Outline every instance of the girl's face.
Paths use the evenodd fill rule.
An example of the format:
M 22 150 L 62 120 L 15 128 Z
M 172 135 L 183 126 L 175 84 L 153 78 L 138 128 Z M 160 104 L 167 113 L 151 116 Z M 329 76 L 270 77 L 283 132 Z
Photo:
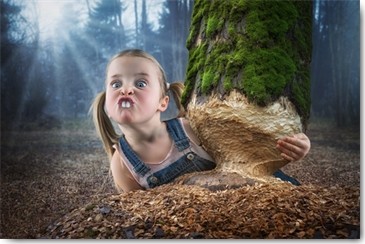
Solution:
M 162 91 L 161 90 L 160 80 L 161 74 L 156 64 L 150 60 L 142 57 L 124 56 L 114 59 L 109 65 L 106 80 L 106 99 L 105 104 L 107 113 L 113 120 L 119 124 L 140 123 L 146 122 L 155 116 L 160 117 L 160 113 L 166 110 L 169 100 L 168 96 L 161 98 Z

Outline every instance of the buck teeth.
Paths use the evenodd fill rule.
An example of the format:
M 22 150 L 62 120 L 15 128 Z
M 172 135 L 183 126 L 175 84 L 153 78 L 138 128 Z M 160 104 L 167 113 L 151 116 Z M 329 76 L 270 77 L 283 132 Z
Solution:
M 130 108 L 131 107 L 131 103 L 128 101 L 123 101 L 121 105 L 122 105 L 122 108 Z

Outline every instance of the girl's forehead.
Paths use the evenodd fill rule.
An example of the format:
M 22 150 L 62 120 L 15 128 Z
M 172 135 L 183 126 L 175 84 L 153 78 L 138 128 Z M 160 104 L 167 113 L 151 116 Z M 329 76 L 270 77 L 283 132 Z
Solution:
M 113 59 L 111 62 L 108 69 L 108 74 L 113 73 L 127 73 L 144 72 L 149 72 L 147 73 L 159 71 L 158 70 L 158 68 L 156 64 L 152 61 L 146 58 L 140 57 L 127 56 L 124 56 Z

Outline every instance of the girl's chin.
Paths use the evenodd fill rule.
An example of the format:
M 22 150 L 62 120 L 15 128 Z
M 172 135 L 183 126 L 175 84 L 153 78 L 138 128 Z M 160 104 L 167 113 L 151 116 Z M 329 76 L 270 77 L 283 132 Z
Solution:
M 127 112 L 123 112 L 119 114 L 118 113 L 118 118 L 114 121 L 117 122 L 118 124 L 122 124 L 134 122 L 134 116 L 132 116 L 132 114 Z
M 134 122 L 134 118 L 131 116 L 122 116 L 119 120 L 120 123 L 123 124 L 130 123 Z

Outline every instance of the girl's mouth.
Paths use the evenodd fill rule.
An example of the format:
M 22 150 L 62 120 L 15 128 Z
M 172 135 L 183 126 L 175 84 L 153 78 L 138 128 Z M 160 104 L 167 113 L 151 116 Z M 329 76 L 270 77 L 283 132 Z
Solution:
M 117 103 L 120 107 L 128 109 L 128 108 L 132 107 L 134 103 L 132 99 L 128 98 L 121 98 L 117 101 L 119 102 Z

